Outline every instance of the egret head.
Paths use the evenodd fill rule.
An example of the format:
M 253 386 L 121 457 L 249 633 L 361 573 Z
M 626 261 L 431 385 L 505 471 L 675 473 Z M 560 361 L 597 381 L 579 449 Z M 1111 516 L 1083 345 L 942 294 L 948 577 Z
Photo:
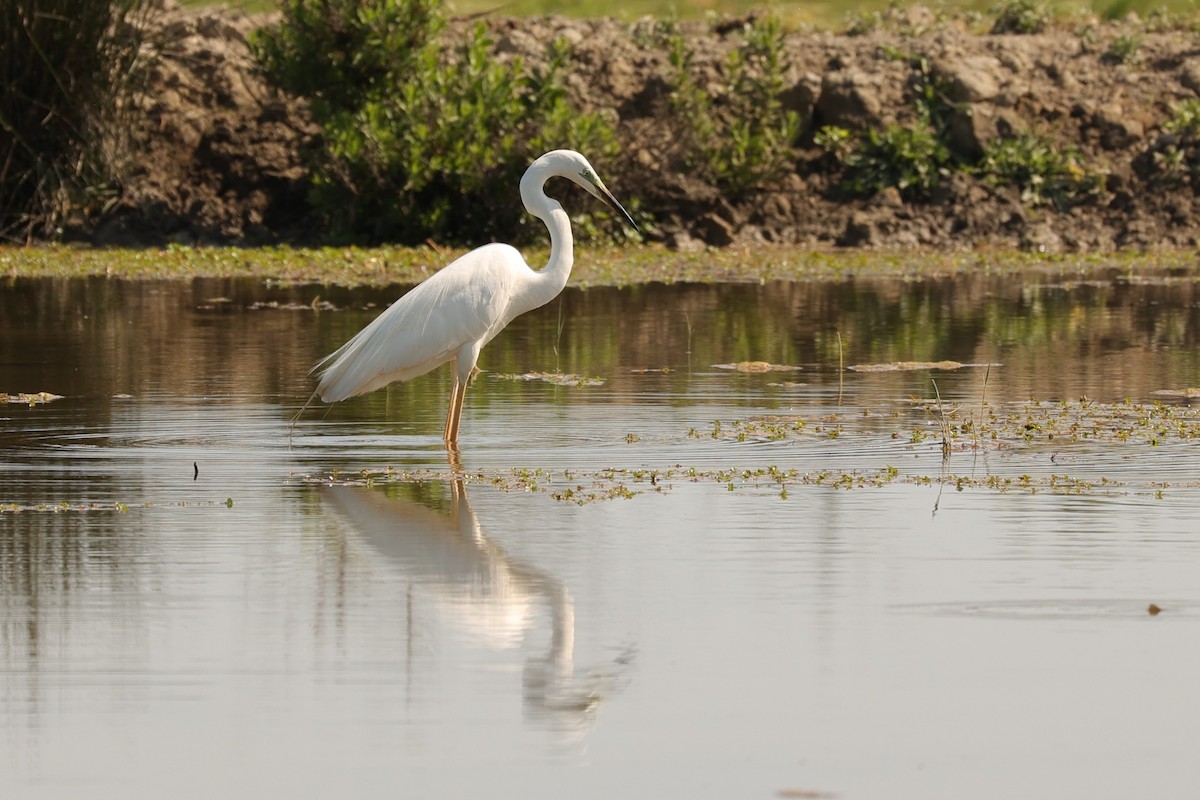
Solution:
M 638 227 L 631 216 L 615 198 L 590 166 L 586 166 L 578 173 L 581 179 L 580 184 L 594 196 L 607 204 L 620 214 L 634 229 L 638 231 Z
M 556 150 L 545 154 L 534 162 L 534 167 L 541 163 L 550 168 L 550 174 L 567 178 L 582 187 L 595 197 L 608 205 L 637 231 L 638 227 L 631 216 L 615 198 L 604 184 L 586 158 L 580 153 L 570 150 Z

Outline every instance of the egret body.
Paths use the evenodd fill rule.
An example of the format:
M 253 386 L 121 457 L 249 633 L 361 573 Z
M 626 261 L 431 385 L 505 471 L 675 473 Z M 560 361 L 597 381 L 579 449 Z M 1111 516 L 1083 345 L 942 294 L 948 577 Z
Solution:
M 375 390 L 390 383 L 418 377 L 449 361 L 453 364 L 453 383 L 443 440 L 450 446 L 457 444 L 462 407 L 468 383 L 482 348 L 517 316 L 548 303 L 563 290 L 573 265 L 573 241 L 569 217 L 559 202 L 545 195 L 544 185 L 550 177 L 566 177 L 612 207 L 636 228 L 635 222 L 604 185 L 584 156 L 571 150 L 555 150 L 537 158 L 526 171 L 519 185 L 525 210 L 545 222 L 552 243 L 548 261 L 541 270 L 532 270 L 514 247 L 499 243 L 482 246 L 460 257 L 405 294 L 355 336 L 312 368 L 320 374 L 316 392 L 324 402 L 335 402 Z

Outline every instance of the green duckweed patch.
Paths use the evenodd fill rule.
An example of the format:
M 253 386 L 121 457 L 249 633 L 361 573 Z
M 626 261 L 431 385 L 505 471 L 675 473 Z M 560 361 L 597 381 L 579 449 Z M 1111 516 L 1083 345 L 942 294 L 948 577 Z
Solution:
M 869 490 L 896 485 L 950 488 L 958 492 L 973 490 L 999 493 L 1114 496 L 1140 496 L 1163 500 L 1169 490 L 1200 490 L 1200 480 L 1139 482 L 1105 477 L 1089 478 L 1067 474 L 967 475 L 946 471 L 933 474 L 906 472 L 891 464 L 877 469 L 826 469 L 808 470 L 786 469 L 775 466 L 746 468 L 733 467 L 716 469 L 677 465 L 660 469 L 612 467 L 594 470 L 488 470 L 455 472 L 453 477 L 469 484 L 487 485 L 500 491 L 541 494 L 555 501 L 583 506 L 606 500 L 632 499 L 642 495 L 671 493 L 679 484 L 705 484 L 724 493 L 748 493 L 787 502 L 797 488 L 818 487 L 836 491 Z M 443 481 L 451 477 L 441 470 L 390 470 L 334 475 L 307 475 L 300 478 L 305 483 L 326 485 L 375 486 L 397 483 L 419 483 Z
M 1016 443 L 1070 443 L 1127 444 L 1157 446 L 1170 441 L 1188 441 L 1200 439 L 1200 407 L 1160 403 L 1144 404 L 1129 402 L 1109 404 L 1082 399 L 1077 401 L 1029 401 L 997 407 L 956 408 L 949 413 L 956 418 L 947 426 L 952 437 L 974 441 L 981 438 Z
M 838 491 L 876 489 L 892 485 L 926 486 L 1005 493 L 1077 495 L 1136 495 L 1163 499 L 1165 490 L 1200 489 L 1200 481 L 1150 481 L 1139 483 L 1102 477 L 1093 479 L 1063 474 L 975 475 L 907 473 L 894 466 L 864 470 L 826 469 L 802 471 L 771 466 L 767 467 L 711 469 L 678 465 L 661 469 L 612 467 L 593 470 L 487 470 L 456 472 L 454 477 L 468 484 L 487 485 L 501 491 L 541 494 L 555 501 L 583 506 L 606 500 L 631 499 L 641 495 L 670 493 L 679 483 L 706 484 L 730 493 L 748 492 L 785 501 L 800 487 L 822 487 Z M 449 477 L 444 471 L 426 470 L 395 470 L 299 476 L 303 483 L 370 487 L 396 483 L 421 483 L 443 481 Z
M 788 487 L 813 485 L 847 489 L 886 485 L 901 476 L 899 470 L 889 467 L 880 470 L 863 472 L 832 470 L 805 472 L 773 466 L 750 468 L 703 469 L 693 466 L 677 465 L 661 469 L 608 467 L 592 470 L 509 469 L 465 471 L 455 471 L 453 477 L 470 484 L 488 485 L 505 492 L 542 493 L 557 501 L 583 505 L 602 500 L 629 499 L 646 493 L 667 493 L 680 482 L 713 484 L 727 491 L 768 489 L 786 500 Z M 445 471 L 426 469 L 409 471 L 389 468 L 382 471 L 364 470 L 358 472 L 299 476 L 303 482 L 326 485 L 374 486 L 396 483 L 417 483 L 446 480 Z
M 710 438 L 738 442 L 837 438 L 845 433 L 856 433 L 856 447 L 864 436 L 882 439 L 910 439 L 915 442 L 944 436 L 953 449 L 994 448 L 1035 443 L 1059 444 L 1085 442 L 1104 444 L 1160 445 L 1170 441 L 1200 440 L 1200 407 L 1162 403 L 1100 403 L 1088 400 L 1048 402 L 1032 400 L 1000 404 L 953 404 L 913 397 L 908 402 L 909 410 L 923 410 L 928 417 L 914 419 L 899 406 L 888 413 L 860 410 L 807 417 L 800 415 L 769 415 L 724 421 L 715 419 L 710 430 L 688 429 L 686 439 Z

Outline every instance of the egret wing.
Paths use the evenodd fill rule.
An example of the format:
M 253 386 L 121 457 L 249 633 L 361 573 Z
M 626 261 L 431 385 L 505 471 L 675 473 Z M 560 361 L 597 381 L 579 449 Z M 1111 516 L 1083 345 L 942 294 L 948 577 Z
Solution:
M 321 372 L 317 393 L 328 403 L 375 390 L 393 381 L 415 378 L 452 359 L 463 345 L 473 342 L 486 343 L 503 325 L 516 277 L 511 260 L 513 255 L 528 272 L 516 250 L 504 245 L 492 245 L 470 252 L 438 272 L 399 299 L 350 340 L 313 367 Z

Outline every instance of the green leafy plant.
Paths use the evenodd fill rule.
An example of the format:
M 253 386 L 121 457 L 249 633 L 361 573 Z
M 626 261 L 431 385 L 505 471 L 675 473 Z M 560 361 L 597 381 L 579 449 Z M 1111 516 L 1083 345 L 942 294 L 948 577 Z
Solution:
M 1172 117 L 1162 123 L 1162 128 L 1168 136 L 1162 146 L 1153 153 L 1153 163 L 1158 173 L 1168 181 L 1181 181 L 1195 177 L 1200 159 L 1200 100 L 1188 99 L 1174 106 Z
M 0 141 L 0 238 L 52 237 L 67 215 L 97 212 L 114 197 L 127 154 L 128 125 L 125 116 L 133 105 L 145 36 L 144 18 L 152 11 L 145 0 L 96 0 L 82 4 L 74 0 L 7 0 L 0 4 Z
M 940 6 L 925 6 L 919 8 L 922 13 L 912 14 L 913 6 L 900 0 L 890 0 L 884 9 L 851 8 L 844 14 L 844 33 L 849 36 L 860 36 L 879 31 L 887 31 L 904 36 L 919 36 L 931 30 L 944 26 L 949 19 L 954 18 L 969 22 L 977 12 L 959 10 L 953 13 Z
M 847 12 L 844 33 L 849 36 L 864 36 L 884 28 L 885 22 L 883 12 L 876 10 L 870 10 L 864 11 L 856 9 L 852 9 Z
M 1065 148 L 1032 133 L 991 141 L 978 164 L 971 166 L 957 161 L 947 145 L 949 127 L 957 108 L 948 98 L 946 79 L 934 73 L 923 56 L 908 57 L 914 70 L 910 91 L 917 122 L 906 126 L 896 124 L 855 134 L 842 128 L 824 127 L 814 137 L 814 143 L 828 154 L 844 169 L 839 188 L 854 195 L 870 195 L 894 186 L 906 200 L 928 200 L 939 183 L 956 170 L 968 170 L 994 184 L 1016 185 L 1020 188 L 1023 201 L 1033 206 L 1051 203 L 1062 210 L 1099 193 L 1104 185 L 1104 175 L 1086 170 L 1083 158 L 1075 148 Z M 1200 103 L 1196 103 L 1196 127 L 1200 130 Z
M 1144 14 L 1144 28 L 1147 33 L 1180 32 L 1196 32 L 1200 24 L 1194 13 L 1190 13 L 1186 10 L 1173 10 L 1158 5 Z M 1121 17 L 1125 15 L 1129 9 L 1122 9 Z
M 1050 203 L 1062 210 L 1098 193 L 1103 185 L 1103 175 L 1085 170 L 1083 157 L 1075 148 L 1062 146 L 1031 132 L 1026 132 L 1014 137 L 996 139 L 989 143 L 982 159 L 975 171 L 986 180 L 994 184 L 1014 185 L 1020 188 L 1022 201 L 1035 206 Z
M 855 135 L 847 129 L 839 126 L 823 126 L 814 133 L 814 144 L 830 155 L 839 163 L 845 163 L 854 153 L 857 141 Z
M 676 32 L 668 40 L 673 77 L 672 105 L 684 124 L 689 152 L 687 163 L 721 188 L 735 196 L 780 179 L 791 167 L 794 143 L 800 131 L 800 115 L 784 108 L 781 98 L 788 66 L 782 24 L 777 16 L 767 15 L 756 19 L 746 26 L 744 44 L 728 56 L 725 66 L 725 84 L 714 99 L 694 79 L 694 54 Z
M 1188 99 L 1173 107 L 1173 117 L 1163 123 L 1163 129 L 1169 133 L 1177 136 L 1186 141 L 1195 142 L 1200 136 L 1200 100 Z
M 991 30 L 992 34 L 1014 33 L 1019 34 L 1033 34 L 1043 32 L 1050 23 L 1051 13 L 1046 4 L 1037 0 L 1006 0 L 990 10 L 996 16 Z
M 896 52 L 893 57 L 908 60 L 914 71 L 910 87 L 913 108 L 918 118 L 912 125 L 889 124 L 882 130 L 872 129 L 856 134 L 841 128 L 825 126 L 814 135 L 814 143 L 832 156 L 844 169 L 845 173 L 839 184 L 840 189 L 854 195 L 870 195 L 894 186 L 906 200 L 926 200 L 954 166 L 954 159 L 947 144 L 948 130 L 954 106 L 947 98 L 946 80 L 934 74 L 925 58 Z
M 1133 63 L 1137 60 L 1142 43 L 1140 37 L 1135 34 L 1125 34 L 1116 37 L 1109 45 L 1105 52 L 1104 59 L 1110 62 L 1124 64 Z
M 492 42 L 481 23 L 447 52 L 440 36 L 445 27 L 440 0 L 284 0 L 281 22 L 256 34 L 251 44 L 270 75 L 285 88 L 309 98 L 322 131 L 323 149 L 314 157 L 311 201 L 335 238 L 414 243 L 432 238 L 444 242 L 473 242 L 484 236 L 519 238 L 533 231 L 514 190 L 530 160 L 549 149 L 568 147 L 584 151 L 600 170 L 616 151 L 612 126 L 600 115 L 579 112 L 566 98 L 565 71 L 571 53 L 563 41 L 550 44 L 544 68 L 531 68 L 518 58 L 505 63 L 493 57 Z
M 931 192 L 948 173 L 951 160 L 949 151 L 928 124 L 921 122 L 910 126 L 889 123 L 883 130 L 869 129 L 857 137 L 844 129 L 827 126 L 817 132 L 814 142 L 836 158 L 847 171 L 839 188 L 854 195 L 871 195 L 894 186 L 906 200 L 927 200 Z

